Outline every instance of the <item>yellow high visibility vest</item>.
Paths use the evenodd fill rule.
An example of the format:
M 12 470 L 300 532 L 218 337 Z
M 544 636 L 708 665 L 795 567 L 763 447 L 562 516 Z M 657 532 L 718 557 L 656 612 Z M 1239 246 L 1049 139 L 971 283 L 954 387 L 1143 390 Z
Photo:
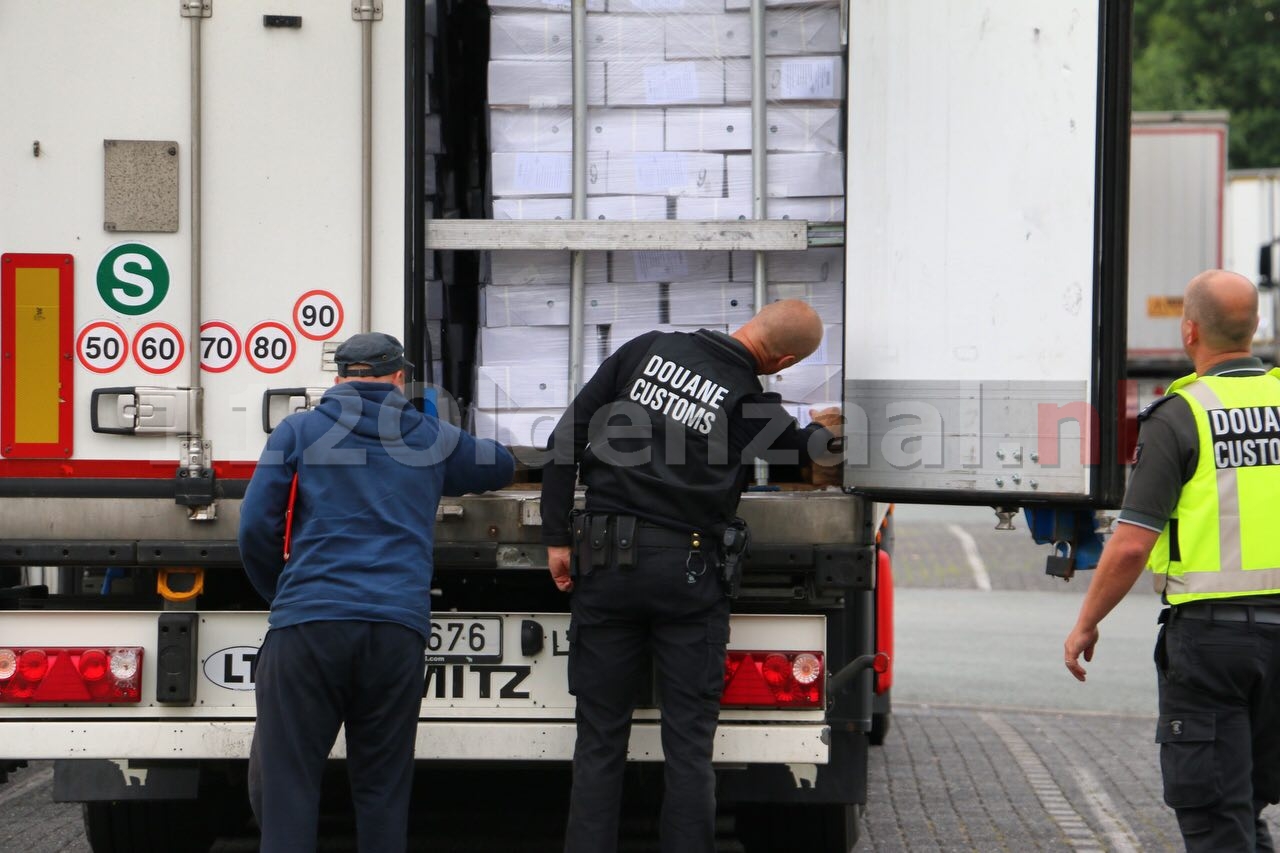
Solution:
M 1172 383 L 1169 390 L 1186 399 L 1194 416 L 1199 438 L 1199 460 L 1193 476 L 1183 487 L 1178 504 L 1151 552 L 1147 566 L 1154 572 L 1155 587 L 1171 604 L 1280 592 L 1280 367 L 1266 374 L 1246 377 L 1186 376 Z

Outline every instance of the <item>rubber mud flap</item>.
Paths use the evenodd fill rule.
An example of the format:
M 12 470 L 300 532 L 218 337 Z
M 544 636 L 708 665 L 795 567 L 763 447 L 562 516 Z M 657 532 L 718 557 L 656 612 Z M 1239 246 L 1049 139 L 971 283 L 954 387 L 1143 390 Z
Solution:
M 1160 757 L 1166 804 L 1174 809 L 1207 807 L 1221 799 L 1221 780 L 1215 745 L 1216 721 L 1213 713 L 1189 713 L 1185 714 L 1163 714 L 1159 716 L 1155 741 L 1160 744 Z

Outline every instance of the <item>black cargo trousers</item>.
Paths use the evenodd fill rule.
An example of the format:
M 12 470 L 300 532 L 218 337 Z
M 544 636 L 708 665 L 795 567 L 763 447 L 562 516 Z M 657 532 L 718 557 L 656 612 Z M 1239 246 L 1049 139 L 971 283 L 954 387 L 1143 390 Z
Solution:
M 1206 605 L 1196 604 L 1197 619 L 1178 614 L 1179 607 L 1165 611 L 1155 651 L 1159 696 L 1158 735 L 1165 802 L 1175 810 L 1188 853 L 1249 853 L 1275 850 L 1265 821 L 1259 817 L 1263 807 L 1280 799 L 1280 625 L 1199 618 Z
M 719 573 L 715 542 L 702 539 L 698 548 L 691 547 L 691 535 L 639 521 L 620 538 L 618 516 L 609 516 L 606 529 L 597 524 L 596 566 L 592 565 L 589 534 L 576 546 L 575 583 L 572 595 L 568 675 L 570 692 L 577 697 L 577 735 L 573 763 L 573 778 L 565 853 L 613 853 L 618 847 L 619 817 L 627 748 L 640 686 L 647 683 L 644 670 L 652 655 L 661 715 L 661 736 L 664 758 L 664 788 L 659 827 L 662 853 L 709 853 L 715 849 L 715 780 L 711 760 L 724 680 L 724 664 L 729 631 L 729 605 Z

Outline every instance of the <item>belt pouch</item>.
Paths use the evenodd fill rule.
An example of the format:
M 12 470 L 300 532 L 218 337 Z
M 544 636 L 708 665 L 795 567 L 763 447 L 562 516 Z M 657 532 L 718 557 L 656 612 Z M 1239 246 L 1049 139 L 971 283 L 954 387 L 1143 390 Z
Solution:
M 583 549 L 587 539 L 586 532 L 588 517 L 580 510 L 575 509 L 570 514 L 570 523 L 573 542 L 570 559 L 570 576 L 576 578 L 584 567 L 589 567 L 589 560 L 584 560 Z
M 637 521 L 635 516 L 620 516 L 615 516 L 615 560 L 618 567 L 624 569 L 629 569 L 635 566 L 635 544 Z
M 589 529 L 591 557 L 590 564 L 592 568 L 601 568 L 606 566 L 608 561 L 609 542 L 608 537 L 608 515 L 592 515 L 590 519 Z

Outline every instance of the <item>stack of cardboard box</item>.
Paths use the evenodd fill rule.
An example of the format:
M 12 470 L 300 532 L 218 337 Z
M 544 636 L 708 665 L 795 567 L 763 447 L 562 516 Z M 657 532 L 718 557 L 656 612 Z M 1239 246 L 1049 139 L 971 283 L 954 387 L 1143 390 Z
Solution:
M 750 25 L 746 0 L 587 0 L 587 218 L 625 221 L 663 219 L 749 219 L 752 213 Z M 571 217 L 572 137 L 571 20 L 569 0 L 490 0 L 489 122 L 489 191 L 494 219 L 556 219 Z M 784 5 L 771 2 L 766 13 L 767 119 L 767 216 L 836 223 L 844 219 L 843 120 L 839 105 L 844 79 L 838 3 L 793 1 Z M 542 446 L 558 411 L 567 403 L 569 260 L 566 253 L 494 252 L 483 289 L 474 422 L 477 431 L 514 444 Z M 588 256 L 584 376 L 624 342 L 650 329 L 734 329 L 754 313 L 751 253 L 664 251 L 599 253 Z M 773 254 L 768 260 L 769 298 L 806 298 L 836 324 L 841 316 L 842 249 Z M 840 399 L 841 326 L 830 326 L 823 350 L 768 384 L 793 405 Z

